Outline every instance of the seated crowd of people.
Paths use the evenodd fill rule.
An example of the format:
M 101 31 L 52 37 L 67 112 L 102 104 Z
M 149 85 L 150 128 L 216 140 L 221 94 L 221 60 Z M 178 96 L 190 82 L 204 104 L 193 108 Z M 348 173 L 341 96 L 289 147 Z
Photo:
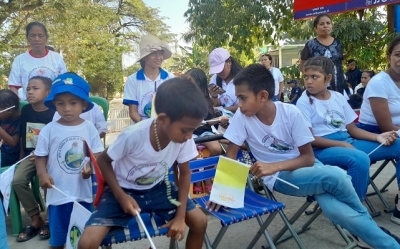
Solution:
M 189 227 L 185 248 L 202 248 L 207 225 L 207 217 L 189 197 L 190 179 L 191 174 L 189 162 L 199 156 L 199 149 L 193 139 L 223 133 L 225 140 L 206 142 L 202 144 L 210 157 L 223 154 L 235 160 L 240 149 L 251 151 L 257 161 L 250 168 L 250 172 L 262 181 L 269 190 L 292 196 L 314 196 L 324 213 L 332 222 L 341 226 L 373 248 L 400 248 L 399 241 L 376 224 L 363 204 L 370 179 L 369 169 L 372 162 L 388 159 L 395 160 L 398 189 L 391 221 L 400 225 L 400 143 L 397 132 L 400 128 L 400 72 L 396 66 L 396 56 L 400 51 L 400 35 L 388 45 L 389 68 L 374 76 L 372 71 L 363 71 L 360 84 L 355 85 L 357 96 L 363 95 L 359 121 L 354 123 L 358 117 L 354 110 L 355 97 L 340 87 L 335 63 L 329 58 L 322 56 L 308 56 L 301 64 L 305 90 L 301 90 L 296 80 L 289 81 L 292 91 L 289 97 L 290 103 L 281 103 L 284 78 L 279 69 L 272 66 L 272 57 L 268 54 L 261 55 L 259 64 L 253 64 L 244 68 L 223 48 L 216 48 L 209 55 L 211 82 L 203 70 L 194 67 L 178 77 L 161 68 L 162 62 L 172 56 L 168 44 L 151 35 L 144 36 L 139 44 L 141 69 L 128 77 L 125 86 L 123 103 L 128 106 L 132 125 L 128 126 L 108 148 L 104 148 L 101 139 L 106 133 L 105 121 L 100 109 L 89 97 L 90 85 L 84 78 L 73 72 L 68 72 L 60 55 L 46 48 L 47 30 L 43 24 L 35 22 L 26 27 L 26 36 L 33 49 L 15 59 L 9 81 L 10 89 L 0 90 L 0 108 L 1 166 L 9 166 L 24 158 L 16 170 L 12 186 L 32 222 L 17 236 L 17 241 L 24 242 L 38 235 L 42 239 L 49 239 L 50 248 L 64 248 L 74 200 L 92 212 L 91 168 L 87 158 L 90 150 L 94 154 L 106 184 L 99 203 L 87 222 L 78 245 L 79 249 L 98 248 L 109 231 L 115 227 L 125 227 L 138 212 L 153 212 L 167 220 L 168 236 L 180 241 L 185 237 L 185 228 Z M 40 186 L 45 189 L 46 205 L 48 209 L 48 219 L 42 217 L 28 182 L 37 174 Z M 29 77 L 25 74 L 35 59 L 50 57 L 37 76 Z M 193 185 L 194 194 L 209 194 L 212 190 L 212 180 Z M 168 181 L 168 169 L 174 162 L 178 163 L 180 177 L 176 185 Z M 29 102 L 19 111 L 20 100 L 16 93 L 19 87 L 23 89 L 22 99 Z M 0 247 L 5 233 L 3 215 L 0 216 Z M 218 212 L 220 206 L 216 203 L 208 202 L 208 210 Z M 278 177 L 299 187 L 295 189 L 275 179 Z M 69 198 L 60 193 L 57 188 L 67 194 Z M 51 72 L 43 73 L 44 67 Z M 371 153 L 380 144 L 384 145 Z

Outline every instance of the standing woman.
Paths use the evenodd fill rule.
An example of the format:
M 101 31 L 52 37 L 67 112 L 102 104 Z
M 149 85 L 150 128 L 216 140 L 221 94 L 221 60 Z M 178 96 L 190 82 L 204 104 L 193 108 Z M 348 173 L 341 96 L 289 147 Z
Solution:
M 326 14 L 319 14 L 314 20 L 313 24 L 315 32 L 317 33 L 317 37 L 307 42 L 304 48 L 301 53 L 300 71 L 303 71 L 303 66 L 306 60 L 313 57 L 322 56 L 329 58 L 333 61 L 334 65 L 334 74 L 332 79 L 330 83 L 330 89 L 338 91 L 340 93 L 346 92 L 349 97 L 350 92 L 345 81 L 344 74 L 342 66 L 343 54 L 343 46 L 341 41 L 331 36 L 333 28 L 332 20 L 330 16 Z
M 261 65 L 265 66 L 271 73 L 274 79 L 275 85 L 275 90 L 274 94 L 273 101 L 280 101 L 282 96 L 282 92 L 284 87 L 284 80 L 283 76 L 281 72 L 278 68 L 272 67 L 272 56 L 268 54 L 262 54 L 260 60 Z
M 63 59 L 59 53 L 50 50 L 46 47 L 48 39 L 48 33 L 45 25 L 39 22 L 30 22 L 26 28 L 26 37 L 31 49 L 31 50 L 17 56 L 12 65 L 11 71 L 9 76 L 8 85 L 11 90 L 18 95 L 18 89 L 23 88 L 22 94 L 20 96 L 22 100 L 26 100 L 26 90 L 29 79 L 35 76 L 42 76 L 47 77 L 53 80 L 55 78 L 60 74 L 67 72 L 67 68 Z
M 134 123 L 138 123 L 142 120 L 150 118 L 151 114 L 152 101 L 158 87 L 165 81 L 174 77 L 173 74 L 170 73 L 161 68 L 161 65 L 164 60 L 170 58 L 172 54 L 167 43 L 163 42 L 155 36 L 149 35 L 145 35 L 139 43 L 140 53 L 140 59 L 136 62 L 140 62 L 141 69 L 128 77 L 125 84 L 123 104 L 128 105 L 129 107 L 129 114 Z
M 235 93 L 235 87 L 233 84 L 233 80 L 236 75 L 242 68 L 239 64 L 230 54 L 226 49 L 222 48 L 216 48 L 210 53 L 209 58 L 210 69 L 209 74 L 214 74 L 211 79 L 210 82 L 211 87 L 209 88 L 212 99 L 213 106 L 216 107 L 222 106 L 223 108 L 232 112 L 236 111 L 238 107 L 238 100 Z

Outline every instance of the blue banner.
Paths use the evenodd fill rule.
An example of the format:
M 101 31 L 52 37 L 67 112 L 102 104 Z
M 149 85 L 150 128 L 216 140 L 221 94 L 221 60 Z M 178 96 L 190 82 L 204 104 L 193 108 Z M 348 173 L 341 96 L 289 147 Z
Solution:
M 316 16 L 320 14 L 331 14 L 368 8 L 374 7 L 382 5 L 386 5 L 400 3 L 400 0 L 362 0 L 342 1 L 338 0 L 322 1 L 317 1 L 322 3 L 320 7 L 318 4 L 315 4 L 316 1 L 308 0 L 295 0 L 294 17 L 295 20 L 310 18 Z M 304 6 L 309 6 L 314 3 L 313 7 L 313 8 L 304 9 Z

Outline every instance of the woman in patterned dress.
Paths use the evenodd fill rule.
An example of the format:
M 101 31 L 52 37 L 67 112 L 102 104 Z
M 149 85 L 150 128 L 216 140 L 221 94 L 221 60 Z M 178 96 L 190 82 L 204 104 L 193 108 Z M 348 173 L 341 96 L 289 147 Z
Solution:
M 341 41 L 331 36 L 333 28 L 332 20 L 330 16 L 326 14 L 319 14 L 315 19 L 313 23 L 314 29 L 317 33 L 317 37 L 311 40 L 306 43 L 304 48 L 301 53 L 300 70 L 303 71 L 303 66 L 306 60 L 313 57 L 322 56 L 329 58 L 333 61 L 335 68 L 335 74 L 332 80 L 330 85 L 330 89 L 335 90 L 343 94 L 344 90 L 349 96 L 350 94 L 345 81 L 344 74 L 342 66 L 343 54 L 343 46 Z

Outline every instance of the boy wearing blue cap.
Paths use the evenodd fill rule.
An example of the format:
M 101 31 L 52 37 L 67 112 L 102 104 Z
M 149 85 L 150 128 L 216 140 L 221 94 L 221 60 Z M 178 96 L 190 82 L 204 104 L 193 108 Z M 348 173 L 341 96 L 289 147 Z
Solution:
M 93 153 L 100 153 L 104 149 L 97 130 L 91 122 L 83 120 L 79 115 L 84 112 L 88 111 L 94 106 L 89 98 L 90 86 L 83 78 L 74 73 L 64 73 L 54 79 L 51 91 L 44 103 L 48 108 L 55 110 L 60 114 L 61 118 L 46 125 L 40 132 L 35 152 L 37 173 L 39 177 L 40 186 L 44 188 L 48 188 L 46 203 L 48 207 L 50 232 L 50 248 L 64 248 L 71 214 L 73 206 L 72 200 L 78 201 L 90 211 L 92 204 L 92 192 L 90 176 L 91 170 L 85 157 L 84 149 L 86 144 L 92 149 Z M 70 198 L 65 196 L 57 190 L 53 189 L 53 185 L 68 195 Z

